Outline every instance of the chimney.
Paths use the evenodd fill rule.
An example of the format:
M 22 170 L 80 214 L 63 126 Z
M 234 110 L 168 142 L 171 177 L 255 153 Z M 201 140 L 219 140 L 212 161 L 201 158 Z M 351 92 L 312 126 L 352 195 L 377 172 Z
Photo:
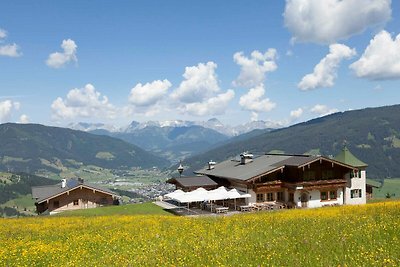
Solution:
M 216 162 L 215 162 L 211 160 L 208 162 L 208 170 L 211 170 L 215 168 Z
M 242 152 L 244 153 L 240 154 L 241 161 L 241 165 L 244 165 L 253 161 L 253 154 L 250 154 L 246 152 Z
M 66 186 L 66 179 L 62 179 L 61 182 L 61 188 L 65 188 Z
M 82 178 L 78 178 L 78 183 L 83 184 L 84 183 L 84 179 Z

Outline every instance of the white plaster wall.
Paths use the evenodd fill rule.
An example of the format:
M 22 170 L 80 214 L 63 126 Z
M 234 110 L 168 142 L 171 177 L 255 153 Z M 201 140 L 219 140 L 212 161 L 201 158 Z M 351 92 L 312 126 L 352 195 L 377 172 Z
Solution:
M 248 192 L 251 196 L 251 197 L 246 199 L 246 204 L 252 203 L 256 203 L 256 194 L 253 190 L 249 189 L 247 190 Z
M 344 194 L 342 189 L 338 189 L 337 192 L 337 199 L 333 200 L 329 200 L 321 201 L 320 196 L 320 192 L 321 191 L 317 190 L 308 191 L 309 196 L 308 203 L 308 208 L 315 208 L 322 207 L 326 205 L 335 205 L 333 204 L 343 205 Z M 298 190 L 296 191 L 295 192 L 294 199 L 297 206 L 297 207 L 301 207 L 301 197 L 302 191 Z
M 347 184 L 345 191 L 345 204 L 354 205 L 365 204 L 366 202 L 366 172 L 365 170 L 361 170 L 361 178 L 356 177 L 352 178 L 351 179 L 349 173 L 346 177 L 348 181 Z M 360 199 L 359 197 L 351 198 L 351 190 L 353 190 L 354 189 L 361 189 L 362 191 L 362 196 Z

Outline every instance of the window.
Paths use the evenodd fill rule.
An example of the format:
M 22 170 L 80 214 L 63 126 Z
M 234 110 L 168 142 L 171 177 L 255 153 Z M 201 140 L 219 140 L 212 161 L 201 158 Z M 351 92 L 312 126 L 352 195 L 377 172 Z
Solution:
M 294 193 L 289 193 L 289 202 L 294 202 Z
M 332 200 L 337 199 L 337 191 L 329 191 L 329 198 Z
M 274 200 L 273 193 L 267 193 L 267 201 L 273 201 Z
M 353 170 L 355 171 L 351 171 L 350 174 L 350 178 L 361 178 L 361 170 Z
M 74 207 L 75 206 L 79 205 L 79 200 L 74 200 L 73 203 Z
M 280 201 L 284 201 L 284 192 L 277 192 L 277 200 Z
M 361 198 L 362 196 L 362 190 L 360 189 L 354 189 L 350 191 L 351 195 L 351 198 Z
M 257 194 L 257 202 L 263 202 L 264 200 L 264 194 Z
M 59 201 L 58 200 L 53 202 L 53 207 L 55 208 L 59 208 Z
M 328 195 L 326 191 L 322 191 L 321 193 L 320 191 L 320 196 L 321 200 L 328 200 Z

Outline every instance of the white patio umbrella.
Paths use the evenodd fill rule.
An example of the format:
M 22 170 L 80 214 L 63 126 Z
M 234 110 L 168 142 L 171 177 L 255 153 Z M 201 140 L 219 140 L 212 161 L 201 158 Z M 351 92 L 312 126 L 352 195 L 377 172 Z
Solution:
M 213 190 L 208 191 L 207 198 L 206 200 L 213 201 L 218 200 L 223 200 L 228 199 L 228 193 L 225 187 L 223 186 L 222 186 L 218 188 Z M 212 202 L 211 203 L 211 211 L 212 209 Z
M 250 194 L 238 191 L 236 188 L 234 188 L 228 191 L 229 200 L 230 199 L 234 199 L 235 211 L 236 209 L 236 199 L 239 198 L 248 198 L 252 196 Z
M 185 194 L 185 192 L 179 189 L 178 189 L 174 191 L 163 196 L 165 197 L 173 199 L 178 196 L 181 195 Z

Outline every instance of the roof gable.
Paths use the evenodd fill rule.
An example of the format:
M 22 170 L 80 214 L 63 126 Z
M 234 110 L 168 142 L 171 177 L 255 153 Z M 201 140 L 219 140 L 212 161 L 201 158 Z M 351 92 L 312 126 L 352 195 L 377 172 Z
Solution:
M 235 160 L 228 160 L 215 165 L 213 169 L 202 169 L 195 172 L 195 173 L 212 176 L 229 179 L 233 179 L 237 180 L 246 181 L 271 173 L 282 170 L 286 167 L 291 167 L 300 168 L 318 161 L 326 161 L 346 168 L 353 169 L 353 167 L 347 164 L 321 156 L 297 155 L 288 155 L 266 154 L 255 158 L 254 157 L 253 161 L 245 164 L 241 164 Z
M 334 159 L 337 161 L 341 162 L 354 167 L 367 167 L 368 165 L 357 158 L 349 151 L 347 147 L 344 147 L 342 151 L 337 155 L 336 155 Z
M 86 183 L 82 183 L 74 179 L 70 179 L 67 183 L 65 187 L 61 187 L 61 183 L 54 185 L 46 186 L 42 186 L 32 187 L 32 197 L 37 200 L 35 202 L 40 203 L 61 195 L 81 187 L 97 191 L 114 196 L 118 195 L 112 191 L 108 189 L 103 188 L 93 184 Z

